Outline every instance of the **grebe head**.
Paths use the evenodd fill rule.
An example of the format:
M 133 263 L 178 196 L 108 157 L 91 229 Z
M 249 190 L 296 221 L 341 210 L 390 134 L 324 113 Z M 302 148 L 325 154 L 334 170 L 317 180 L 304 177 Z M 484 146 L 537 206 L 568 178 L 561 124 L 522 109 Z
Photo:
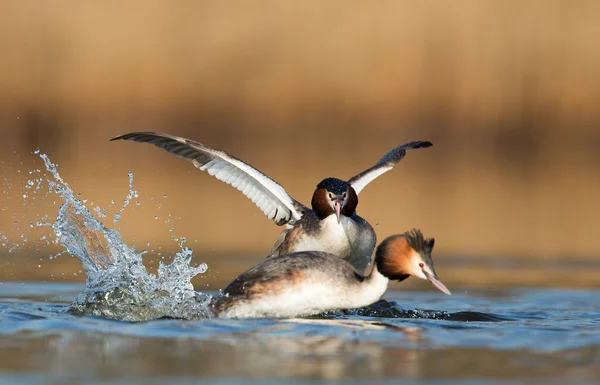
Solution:
M 378 247 L 376 253 L 376 261 L 378 272 L 392 280 L 402 281 L 412 275 L 413 276 L 430 281 L 437 289 L 448 295 L 452 294 L 439 279 L 435 272 L 431 254 L 434 244 L 434 238 L 425 239 L 419 229 L 413 229 L 402 234 L 391 236 L 385 239 Z
M 319 183 L 313 195 L 311 204 L 313 209 L 322 220 L 332 214 L 335 214 L 340 224 L 340 215 L 351 217 L 354 214 L 358 203 L 358 197 L 353 187 L 348 182 L 333 178 L 327 178 Z

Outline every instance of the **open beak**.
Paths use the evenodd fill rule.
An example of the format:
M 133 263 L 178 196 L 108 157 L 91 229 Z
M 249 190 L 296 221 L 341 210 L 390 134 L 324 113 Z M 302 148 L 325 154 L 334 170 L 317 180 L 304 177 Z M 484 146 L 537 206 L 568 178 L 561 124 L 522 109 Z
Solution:
M 340 220 L 341 204 L 339 200 L 336 200 L 334 204 L 335 216 L 336 214 L 338 224 L 340 224 Z
M 423 270 L 423 272 L 427 278 L 432 284 L 435 287 L 442 292 L 448 295 L 451 295 L 451 293 L 447 287 L 435 276 L 428 273 L 427 271 Z

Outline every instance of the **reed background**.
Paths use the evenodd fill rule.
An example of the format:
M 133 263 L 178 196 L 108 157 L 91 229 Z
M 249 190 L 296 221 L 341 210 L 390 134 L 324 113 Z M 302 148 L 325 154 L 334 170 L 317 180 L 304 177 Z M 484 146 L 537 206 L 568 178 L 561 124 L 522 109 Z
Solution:
M 376 226 L 379 238 L 417 226 L 436 239 L 436 254 L 470 256 L 475 263 L 488 258 L 522 258 L 532 261 L 595 261 L 600 251 L 598 224 L 600 185 L 600 3 L 593 1 L 385 1 L 364 3 L 326 2 L 80 1 L 7 1 L 0 3 L 0 147 L 4 185 L 0 229 L 12 242 L 18 242 L 30 220 L 57 213 L 52 198 L 21 200 L 27 170 L 43 167 L 33 150 L 38 147 L 60 165 L 62 178 L 95 205 L 118 210 L 127 192 L 127 171 L 133 171 L 141 205 L 128 208 L 119 227 L 125 239 L 143 248 L 149 242 L 156 253 L 177 247 L 170 237 L 188 236 L 188 244 L 201 256 L 250 255 L 257 261 L 268 252 L 280 230 L 240 193 L 155 147 L 129 142 L 108 143 L 108 138 L 131 131 L 160 131 L 185 136 L 236 155 L 277 180 L 294 197 L 307 205 L 316 183 L 327 176 L 348 178 L 368 167 L 392 147 L 416 139 L 433 141 L 434 147 L 409 153 L 399 166 L 367 187 L 360 196 L 359 213 Z M 4 253 L 6 279 L 39 276 L 41 270 L 26 267 L 13 253 Z M 29 242 L 21 251 L 41 253 L 46 269 L 76 269 L 77 262 L 45 261 L 46 249 Z M 484 284 L 495 268 L 476 269 L 467 265 Z M 592 270 L 587 269 L 589 284 L 600 285 Z M 234 265 L 237 272 L 249 262 Z M 234 263 L 221 256 L 220 264 Z M 552 274 L 563 277 L 562 267 Z

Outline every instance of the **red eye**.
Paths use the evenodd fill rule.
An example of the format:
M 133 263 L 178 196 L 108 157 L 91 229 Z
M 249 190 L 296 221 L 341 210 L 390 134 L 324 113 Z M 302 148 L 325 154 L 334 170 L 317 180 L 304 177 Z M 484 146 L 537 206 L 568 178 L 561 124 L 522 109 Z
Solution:
M 419 267 L 422 268 L 424 268 L 424 263 L 419 263 Z

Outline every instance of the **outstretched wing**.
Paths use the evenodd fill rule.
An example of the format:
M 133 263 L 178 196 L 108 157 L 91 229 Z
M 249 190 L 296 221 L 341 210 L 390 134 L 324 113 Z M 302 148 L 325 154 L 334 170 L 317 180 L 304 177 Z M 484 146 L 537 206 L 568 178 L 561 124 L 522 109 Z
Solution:
M 406 154 L 406 150 L 413 149 L 426 148 L 432 146 L 432 143 L 428 141 L 413 141 L 400 146 L 393 149 L 387 153 L 372 167 L 364 171 L 353 177 L 348 181 L 358 195 L 365 186 L 378 177 L 396 166 Z
M 130 140 L 152 144 L 182 158 L 189 160 L 199 169 L 236 188 L 255 203 L 268 218 L 273 220 L 277 225 L 292 224 L 301 218 L 307 208 L 289 196 L 283 187 L 258 170 L 238 159 L 222 151 L 210 148 L 200 143 L 184 138 L 168 134 L 151 132 L 135 132 L 116 137 L 110 140 Z

